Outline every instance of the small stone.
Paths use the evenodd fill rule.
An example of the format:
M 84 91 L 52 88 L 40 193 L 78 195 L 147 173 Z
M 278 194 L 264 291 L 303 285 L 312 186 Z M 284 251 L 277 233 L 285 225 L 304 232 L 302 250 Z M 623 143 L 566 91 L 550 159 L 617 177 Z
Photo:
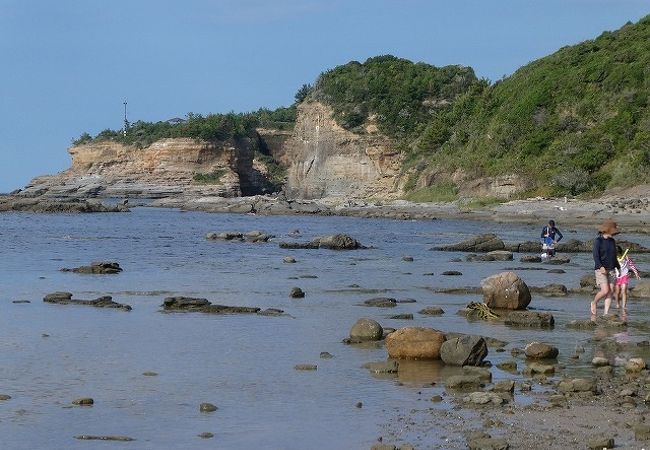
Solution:
M 525 351 L 526 357 L 536 359 L 552 359 L 557 357 L 559 352 L 557 348 L 548 344 L 537 342 L 532 342 L 525 347 Z
M 10 396 L 6 394 L 0 394 L 0 401 L 5 401 L 11 399 L 11 396 Z
M 371 373 L 378 374 L 393 374 L 398 373 L 399 365 L 398 361 L 390 360 L 392 361 L 378 362 L 372 362 L 366 363 L 361 367 L 368 369 Z
M 296 263 L 296 259 L 295 258 L 290 256 L 287 256 L 283 258 L 283 262 L 289 264 Z
M 407 313 L 403 313 L 405 314 L 399 314 L 389 317 L 390 319 L 399 320 L 413 320 L 414 318 L 413 314 Z
M 334 357 L 331 353 L 324 351 L 326 352 L 320 352 L 320 355 L 319 355 L 321 359 L 330 359 Z
M 644 369 L 646 368 L 646 364 L 644 360 L 641 358 L 630 358 L 625 364 L 625 371 L 629 373 L 636 373 L 640 372 Z
M 501 380 L 496 383 L 495 384 L 493 390 L 495 392 L 512 393 L 514 392 L 515 382 L 512 380 Z
M 451 270 L 453 271 L 445 271 L 441 273 L 441 275 L 448 276 L 461 276 L 463 275 L 462 272 Z
M 636 441 L 643 441 L 650 440 L 650 424 L 646 423 L 640 423 L 633 426 Z
M 497 364 L 497 366 L 496 367 L 502 370 L 510 372 L 516 372 L 517 370 L 517 362 L 513 360 L 508 360 L 510 361 L 505 361 L 501 363 Z
M 614 438 L 600 437 L 596 437 L 589 440 L 588 445 L 589 449 L 594 450 L 601 450 L 614 448 Z
M 356 408 L 361 408 L 363 407 L 363 403 L 361 402 L 357 402 L 355 405 Z
M 413 262 L 414 260 L 415 259 L 411 256 L 403 256 L 402 259 L 402 261 L 409 262 Z
M 532 389 L 532 385 L 529 383 L 521 383 L 520 387 L 520 391 L 523 392 L 530 392 Z
M 201 403 L 200 406 L 200 412 L 213 412 L 217 410 L 219 408 L 213 404 L 209 403 Z
M 158 373 L 150 371 L 146 371 L 141 375 L 150 377 L 157 376 L 158 376 Z
M 298 364 L 294 366 L 295 371 L 296 370 L 305 371 L 313 371 L 317 370 L 317 365 L 311 364 Z
M 197 436 L 203 439 L 209 439 L 214 437 L 214 434 L 209 432 L 205 432 L 201 433 Z
M 462 399 L 466 403 L 470 403 L 478 405 L 484 405 L 489 403 L 496 405 L 500 405 L 506 401 L 503 398 L 496 394 L 488 392 L 472 392 L 467 396 Z
M 419 311 L 419 314 L 425 315 L 436 316 L 444 314 L 444 310 L 441 308 L 436 306 L 432 306 L 423 309 Z
M 94 400 L 91 398 L 80 398 L 72 401 L 73 406 L 74 405 L 85 406 L 89 406 L 94 404 Z
M 433 402 L 442 402 L 443 398 L 439 395 L 433 395 L 430 400 Z

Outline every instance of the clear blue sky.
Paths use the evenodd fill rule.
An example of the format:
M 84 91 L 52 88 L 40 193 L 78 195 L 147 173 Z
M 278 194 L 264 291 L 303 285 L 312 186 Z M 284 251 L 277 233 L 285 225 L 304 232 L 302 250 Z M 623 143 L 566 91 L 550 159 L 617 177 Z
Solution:
M 650 13 L 649 0 L 128 0 L 0 0 L 0 193 L 24 186 L 34 176 L 57 172 L 70 166 L 67 150 L 72 139 L 87 131 L 93 135 L 106 128 L 121 129 L 124 99 L 128 99 L 130 120 L 161 121 L 191 112 L 202 113 L 253 110 L 263 106 L 272 108 L 292 103 L 295 92 L 302 84 L 313 82 L 320 72 L 352 60 L 362 61 L 371 56 L 388 54 L 436 65 L 460 64 L 473 67 L 479 77 L 496 80 L 530 61 L 617 27 Z

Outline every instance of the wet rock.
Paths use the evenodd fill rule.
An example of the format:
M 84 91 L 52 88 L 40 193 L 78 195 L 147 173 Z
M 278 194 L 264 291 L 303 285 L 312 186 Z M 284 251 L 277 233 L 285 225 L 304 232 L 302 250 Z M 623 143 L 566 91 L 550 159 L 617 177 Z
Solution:
M 479 379 L 488 383 L 492 381 L 492 374 L 490 370 L 485 367 L 467 366 L 463 366 L 462 371 L 464 375 L 475 376 L 479 378 Z
M 554 406 L 558 407 L 562 407 L 566 406 L 567 402 L 567 400 L 565 396 L 561 394 L 554 394 L 550 396 L 549 395 L 548 401 Z
M 407 262 L 413 262 L 414 260 L 415 259 L 411 256 L 403 256 L 402 259 L 402 261 Z
M 74 405 L 83 406 L 90 406 L 94 404 L 94 400 L 91 398 L 80 398 L 72 401 L 73 406 Z
M 283 258 L 283 262 L 289 264 L 296 263 L 296 259 L 294 257 L 288 256 Z
M 486 278 L 481 281 L 481 286 L 483 294 L 483 301 L 488 307 L 502 309 L 517 310 L 526 308 L 531 300 L 530 292 L 526 284 L 513 272 L 503 272 Z
M 568 290 L 566 286 L 561 284 L 550 284 L 540 287 L 529 287 L 530 292 L 538 294 L 545 296 L 554 297 L 564 297 L 568 295 Z
M 363 407 L 363 403 L 361 402 L 357 402 L 355 405 L 356 408 L 361 408 Z
M 362 249 L 367 248 L 350 236 L 343 234 L 335 234 L 337 235 L 332 235 L 316 237 L 315 239 L 307 243 L 289 243 L 283 242 L 278 245 L 282 248 L 295 249 L 318 249 L 345 250 Z
M 602 357 L 597 356 L 593 358 L 591 363 L 594 367 L 598 367 L 609 366 L 610 364 L 608 359 L 603 357 Z
M 117 303 L 113 301 L 111 296 L 103 296 L 93 300 L 88 300 L 72 299 L 72 294 L 67 292 L 55 292 L 45 296 L 43 302 L 64 305 L 83 305 L 101 308 L 108 308 L 121 309 L 125 311 L 131 311 L 132 307 L 129 305 Z
M 410 298 L 404 298 L 406 299 L 402 299 L 396 300 L 396 303 L 400 304 L 404 304 L 417 303 L 417 300 Z
M 625 371 L 628 373 L 638 373 L 642 371 L 642 370 L 646 368 L 646 364 L 644 360 L 641 358 L 630 358 L 625 364 Z
M 267 242 L 275 237 L 274 235 L 270 234 L 260 231 L 255 230 L 245 233 L 244 236 L 245 240 L 249 242 L 255 243 L 262 242 Z
M 419 311 L 419 314 L 433 316 L 438 316 L 444 314 L 444 310 L 441 308 L 436 306 L 432 306 L 423 309 Z
M 462 366 L 468 365 L 475 366 L 479 366 L 488 354 L 487 344 L 483 338 L 478 336 L 467 335 L 461 337 L 450 339 L 446 341 L 441 345 L 440 356 L 444 363 L 449 365 Z
M 146 371 L 142 373 L 143 376 L 154 377 L 154 376 L 158 376 L 158 373 L 151 371 Z
M 440 359 L 440 349 L 445 339 L 445 335 L 436 329 L 417 327 L 407 327 L 398 330 L 386 336 L 385 342 L 386 348 L 390 357 L 396 359 Z
M 264 316 L 280 316 L 284 315 L 284 311 L 280 309 L 274 308 L 269 308 L 262 310 L 258 311 L 257 315 Z
M 466 442 L 470 450 L 507 450 L 510 448 L 508 443 L 505 439 L 501 438 L 482 438 Z
M 542 262 L 542 258 L 540 256 L 532 255 L 525 255 L 520 258 L 520 262 L 525 263 L 540 263 Z
M 206 299 L 189 297 L 178 296 L 176 297 L 166 297 L 162 305 L 164 311 L 175 312 L 198 312 L 216 314 L 257 314 L 262 308 L 254 307 L 230 306 L 213 304 Z
M 516 361 L 514 360 L 508 360 L 510 361 L 505 361 L 497 364 L 497 368 L 498 368 L 505 371 L 512 372 L 516 372 L 518 367 Z
M 495 250 L 503 250 L 505 246 L 504 242 L 498 238 L 495 234 L 482 234 L 456 244 L 434 247 L 433 250 L 446 251 L 480 252 L 487 252 Z
M 630 288 L 630 297 L 639 298 L 650 298 L 650 281 L 646 280 L 642 280 L 638 282 L 637 281 L 636 285 Z
M 214 437 L 214 434 L 209 432 L 203 432 L 199 434 L 198 433 L 198 437 L 202 438 L 203 439 L 209 439 Z
M 570 262 L 570 258 L 565 256 L 556 256 L 549 259 L 548 259 L 547 263 L 551 265 L 560 265 L 567 264 Z
M 545 343 L 533 342 L 528 344 L 525 348 L 525 354 L 527 358 L 536 359 L 552 359 L 558 357 L 559 350 L 555 347 Z
M 228 240 L 226 241 L 238 240 L 243 241 L 244 238 L 243 233 L 234 231 L 226 231 L 222 232 L 211 232 L 206 235 L 206 239 L 211 240 Z
M 443 399 L 442 396 L 438 395 L 435 395 L 431 397 L 430 401 L 436 403 L 442 402 Z
M 537 328 L 554 328 L 554 316 L 550 313 L 524 310 L 524 311 L 517 310 L 515 311 L 497 311 L 506 326 L 507 325 L 516 327 Z
M 495 392 L 508 393 L 512 394 L 514 392 L 515 382 L 512 380 L 501 380 L 494 384 L 493 391 Z
M 374 444 L 371 448 L 371 450 L 397 450 L 397 448 L 396 446 L 392 444 L 378 443 L 379 444 Z
M 479 388 L 483 386 L 483 381 L 481 377 L 477 375 L 453 375 L 448 377 L 445 381 L 445 387 L 449 389 L 464 390 L 471 389 L 475 389 Z
M 384 362 L 371 362 L 363 364 L 362 368 L 368 369 L 371 373 L 378 374 L 393 374 L 398 373 L 399 367 L 399 363 L 396 361 L 388 361 Z
M 331 359 L 335 356 L 330 353 L 325 351 L 326 352 L 320 352 L 320 353 L 319 357 L 322 359 Z
M 633 426 L 635 441 L 645 441 L 650 440 L 650 423 L 639 423 Z
M 399 314 L 392 316 L 388 317 L 391 319 L 400 320 L 413 320 L 414 318 L 413 314 L 406 313 L 404 314 Z
M 500 405 L 506 401 L 502 397 L 497 394 L 490 392 L 473 392 L 463 398 L 463 403 L 469 403 L 477 405 L 487 405 L 485 404 Z
M 589 449 L 594 450 L 599 450 L 610 449 L 614 448 L 615 444 L 614 438 L 610 437 L 605 437 L 601 436 L 599 437 L 595 437 L 589 440 L 587 445 Z
M 301 288 L 297 287 L 293 287 L 290 292 L 289 295 L 289 297 L 294 298 L 303 298 L 305 297 L 305 293 L 304 292 Z
M 579 283 L 580 287 L 586 290 L 590 291 L 597 288 L 595 280 L 595 276 L 593 272 L 591 273 L 582 275 Z
M 498 261 L 512 261 L 513 259 L 513 254 L 511 251 L 505 250 L 495 250 L 487 253 L 487 255 L 493 258 L 493 260 Z
M 27 300 L 13 300 L 12 303 L 15 304 L 28 304 L 32 302 L 28 300 Z
M 313 371 L 317 370 L 317 365 L 313 364 L 298 364 L 294 366 L 294 369 L 300 371 Z
M 378 297 L 364 301 L 365 306 L 386 308 L 389 307 L 395 307 L 397 303 L 396 298 Z
M 93 440 L 108 441 L 112 441 L 125 442 L 134 441 L 135 439 L 127 436 L 109 435 L 99 436 L 101 435 L 79 435 L 74 437 L 75 439 L 82 440 Z
M 350 330 L 349 335 L 351 341 L 359 342 L 368 341 L 375 341 L 383 339 L 383 328 L 377 321 L 367 318 L 362 318 L 357 320 Z
M 554 365 L 538 363 L 533 362 L 527 365 L 523 372 L 524 375 L 528 376 L 532 376 L 540 374 L 543 375 L 549 375 L 555 373 L 555 367 Z
M 0 401 L 5 401 L 11 399 L 11 396 L 6 394 L 0 394 Z
M 563 380 L 558 383 L 557 387 L 559 391 L 564 393 L 587 392 L 596 392 L 596 382 L 592 379 L 576 378 L 574 379 Z
M 470 262 L 484 262 L 495 261 L 495 259 L 492 255 L 486 254 L 469 254 L 465 256 L 465 261 Z
M 103 261 L 99 261 L 97 262 L 91 262 L 90 266 L 82 266 L 74 268 L 64 268 L 60 271 L 69 272 L 91 274 L 115 274 L 119 273 L 123 270 L 117 262 Z
M 213 412 L 218 410 L 218 407 L 213 404 L 209 403 L 201 403 L 199 406 L 200 413 L 201 412 Z
M 566 271 L 562 269 L 551 269 L 546 271 L 548 272 L 546 273 L 553 274 L 562 274 L 566 273 Z

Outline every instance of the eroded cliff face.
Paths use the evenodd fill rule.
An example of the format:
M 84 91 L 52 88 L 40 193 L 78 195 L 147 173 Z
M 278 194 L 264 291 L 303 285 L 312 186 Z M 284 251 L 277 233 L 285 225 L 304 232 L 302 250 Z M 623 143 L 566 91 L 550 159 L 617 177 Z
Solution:
M 23 191 L 23 195 L 69 196 L 73 195 L 86 196 L 120 197 L 124 196 L 157 198 L 178 195 L 215 195 L 229 197 L 254 194 L 261 189 L 253 164 L 254 152 L 257 144 L 255 140 L 246 138 L 224 142 L 209 142 L 187 138 L 162 139 L 145 148 L 140 149 L 110 141 L 99 142 L 70 147 L 68 151 L 73 162 L 69 169 L 56 175 L 35 178 Z M 194 179 L 195 174 L 214 174 L 217 179 L 206 183 L 197 183 Z
M 306 102 L 298 106 L 298 118 L 293 132 L 281 147 L 281 151 L 273 156 L 287 168 L 287 181 L 285 190 L 288 197 L 312 199 L 327 197 L 368 198 L 372 197 L 386 199 L 398 198 L 401 193 L 397 180 L 400 172 L 401 156 L 390 139 L 378 133 L 376 127 L 371 123 L 364 134 L 355 134 L 339 126 L 333 118 L 331 108 L 319 102 Z

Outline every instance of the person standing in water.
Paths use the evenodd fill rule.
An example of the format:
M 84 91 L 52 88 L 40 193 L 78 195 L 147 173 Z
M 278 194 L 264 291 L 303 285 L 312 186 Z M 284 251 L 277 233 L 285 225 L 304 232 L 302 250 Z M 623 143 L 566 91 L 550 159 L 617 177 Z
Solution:
M 542 247 L 543 253 L 547 256 L 554 256 L 555 252 L 554 249 L 554 245 L 560 241 L 563 237 L 563 236 L 559 229 L 555 225 L 555 220 L 549 220 L 548 224 L 542 228 L 541 236 L 542 242 Z
M 593 253 L 596 284 L 600 287 L 591 303 L 591 311 L 592 319 L 596 318 L 598 301 L 605 298 L 604 309 L 604 315 L 608 315 L 616 278 L 616 269 L 620 270 L 620 266 L 616 257 L 616 244 L 613 236 L 617 235 L 619 232 L 616 222 L 610 220 L 604 222 L 599 228 L 599 236 L 594 240 L 593 247 Z
M 615 283 L 615 295 L 617 307 L 625 311 L 627 307 L 627 287 L 629 280 L 629 272 L 631 271 L 635 276 L 638 281 L 640 278 L 637 268 L 632 260 L 628 255 L 628 248 L 624 252 L 621 246 L 617 246 L 617 258 L 620 268 Z

